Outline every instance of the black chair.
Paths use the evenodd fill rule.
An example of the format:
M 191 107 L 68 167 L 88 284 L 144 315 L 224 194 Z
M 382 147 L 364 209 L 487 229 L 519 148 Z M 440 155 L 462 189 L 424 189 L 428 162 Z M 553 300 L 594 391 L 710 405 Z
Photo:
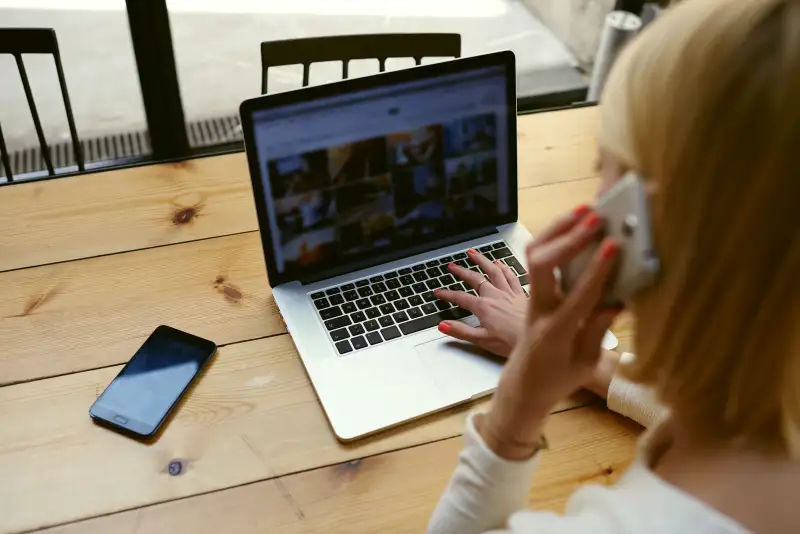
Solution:
M 61 92 L 69 125 L 75 159 L 80 171 L 85 171 L 84 162 L 78 137 L 61 62 L 56 35 L 54 29 L 13 28 L 11 29 L 0 29 L 0 54 L 9 54 L 14 56 L 37 134 L 43 158 L 50 176 L 54 176 L 55 172 L 50 153 L 42 128 L 23 61 L 22 54 L 49 54 L 53 56 L 57 72 Z M 0 155 L 9 182 L 14 181 L 5 142 L 0 127 Z
M 342 61 L 342 77 L 347 80 L 349 63 L 353 60 L 366 59 L 378 59 L 380 72 L 385 72 L 385 63 L 388 58 L 413 58 L 418 66 L 424 57 L 461 57 L 461 36 L 457 34 L 435 33 L 417 34 L 368 34 L 306 38 L 267 42 L 261 43 L 262 77 L 262 95 L 267 93 L 268 73 L 269 67 L 303 64 L 303 87 L 308 86 L 310 65 L 317 62 Z

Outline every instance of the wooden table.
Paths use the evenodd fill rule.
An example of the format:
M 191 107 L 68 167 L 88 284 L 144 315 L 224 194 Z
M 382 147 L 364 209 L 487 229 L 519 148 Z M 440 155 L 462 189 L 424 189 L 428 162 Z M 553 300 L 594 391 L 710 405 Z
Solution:
M 59 533 L 168 533 L 421 532 L 456 462 L 467 405 L 350 445 L 338 443 L 330 430 L 273 301 L 266 279 L 245 157 L 240 153 L 0 188 L 0 496 L 0 534 L 47 528 Z M 156 325 L 163 323 L 215 340 L 221 347 L 217 357 L 158 441 L 147 446 L 93 425 L 87 413 L 91 404 Z M 598 181 L 594 176 L 594 107 L 521 117 L 519 122 L 520 220 L 534 233 L 555 215 L 591 199 Z M 610 414 L 585 394 L 564 401 L 546 429 L 553 449 L 547 453 L 531 494 L 531 504 L 557 511 L 579 483 L 612 481 L 631 459 L 638 427 Z M 631 326 L 624 320 L 614 329 L 628 347 Z M 168 466 L 180 462 L 180 474 L 172 476 Z

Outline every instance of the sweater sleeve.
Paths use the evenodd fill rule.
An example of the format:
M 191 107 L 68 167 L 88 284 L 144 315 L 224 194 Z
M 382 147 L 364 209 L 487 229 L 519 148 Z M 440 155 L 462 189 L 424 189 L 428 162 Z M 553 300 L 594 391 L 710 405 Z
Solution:
M 646 428 L 650 428 L 664 419 L 669 413 L 667 409 L 658 403 L 652 391 L 648 388 L 629 381 L 615 374 L 610 385 L 607 400 L 607 405 L 609 409 L 633 420 Z M 625 363 L 634 357 L 631 353 L 623 353 L 621 361 Z
M 511 514 L 526 507 L 533 474 L 539 462 L 539 453 L 527 461 L 515 462 L 502 459 L 489 449 L 476 430 L 474 422 L 475 413 L 468 418 L 464 435 L 465 447 L 460 454 L 457 467 L 435 510 L 428 527 L 428 534 L 477 534 L 504 527 Z

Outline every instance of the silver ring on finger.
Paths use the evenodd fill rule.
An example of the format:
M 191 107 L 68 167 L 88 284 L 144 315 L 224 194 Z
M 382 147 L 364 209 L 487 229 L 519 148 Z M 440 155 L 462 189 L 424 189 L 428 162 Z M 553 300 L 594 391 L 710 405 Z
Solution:
M 483 284 L 489 282 L 489 280 L 485 278 L 477 285 L 476 291 L 479 295 L 480 294 L 480 290 Z

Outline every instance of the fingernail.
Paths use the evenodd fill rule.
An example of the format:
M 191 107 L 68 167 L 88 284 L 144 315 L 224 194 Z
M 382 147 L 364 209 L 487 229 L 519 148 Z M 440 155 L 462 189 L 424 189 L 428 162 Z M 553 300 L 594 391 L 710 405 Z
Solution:
M 494 263 L 501 267 L 504 266 L 503 262 L 499 260 L 495 260 Z
M 479 252 L 473 248 L 470 248 L 468 251 L 469 254 L 476 254 Z
M 590 207 L 588 205 L 584 204 L 579 206 L 573 211 L 573 215 L 577 218 L 581 218 L 586 215 L 590 211 Z
M 438 328 L 439 331 L 444 334 L 448 334 L 452 328 L 450 325 L 444 322 L 440 322 Z
M 455 263 L 451 262 L 448 264 L 448 268 L 451 268 L 455 266 Z
M 432 292 L 435 294 L 437 294 L 442 291 L 441 290 L 439 287 L 439 289 L 436 289 Z
M 603 258 L 608 259 L 614 256 L 618 253 L 619 249 L 619 245 L 614 241 L 608 240 L 603 243 L 601 247 L 601 254 Z
M 592 230 L 597 228 L 601 222 L 601 218 L 596 214 L 592 213 L 584 219 L 582 223 L 581 223 L 584 228 L 588 230 Z

